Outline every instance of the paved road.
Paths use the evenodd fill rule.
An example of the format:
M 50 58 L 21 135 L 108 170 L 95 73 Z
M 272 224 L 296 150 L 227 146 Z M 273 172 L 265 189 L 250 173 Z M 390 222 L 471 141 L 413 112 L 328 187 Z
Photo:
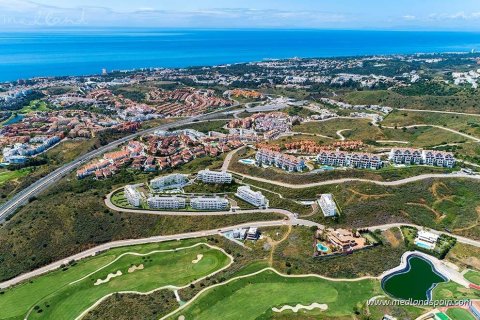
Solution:
M 296 189 L 300 189 L 334 184 L 338 184 L 352 182 L 365 182 L 385 186 L 396 186 L 406 184 L 412 182 L 428 179 L 435 178 L 463 178 L 476 180 L 480 180 L 480 175 L 470 175 L 463 173 L 439 174 L 427 174 L 419 175 L 399 180 L 391 181 L 381 181 L 357 178 L 346 178 L 322 181 L 310 183 L 302 184 L 294 184 L 266 179 L 244 174 L 229 170 L 233 174 L 249 179 L 257 181 L 280 186 L 288 188 Z
M 30 198 L 36 196 L 63 177 L 72 171 L 91 160 L 100 156 L 104 153 L 118 148 L 120 145 L 141 135 L 152 133 L 156 130 L 166 130 L 195 122 L 206 121 L 211 119 L 215 119 L 224 114 L 224 110 L 211 113 L 187 118 L 170 123 L 161 125 L 150 129 L 142 130 L 130 135 L 124 137 L 108 144 L 79 157 L 73 161 L 60 167 L 49 174 L 29 186 L 18 193 L 8 201 L 0 206 L 0 223 L 5 221 L 8 216 L 12 214 L 21 206 L 27 203 Z
M 221 170 L 223 171 L 227 171 L 231 162 L 232 159 L 234 155 L 235 154 L 240 150 L 246 147 L 241 147 L 239 148 L 238 148 L 229 152 L 225 158 L 223 162 Z
M 430 110 L 414 109 L 398 108 L 400 109 L 395 109 L 401 111 L 422 112 L 431 113 L 450 114 L 458 115 L 475 116 L 480 117 L 480 114 L 467 113 L 459 112 L 446 111 L 436 110 Z

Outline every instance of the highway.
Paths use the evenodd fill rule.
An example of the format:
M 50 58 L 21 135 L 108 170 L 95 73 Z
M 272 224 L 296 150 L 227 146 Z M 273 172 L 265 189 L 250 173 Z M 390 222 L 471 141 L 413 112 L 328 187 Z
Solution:
M 83 155 L 73 161 L 58 168 L 21 191 L 14 196 L 0 207 L 0 223 L 4 222 L 8 216 L 12 214 L 21 206 L 27 203 L 29 199 L 39 194 L 57 181 L 82 165 L 102 155 L 103 153 L 114 150 L 124 143 L 142 135 L 152 133 L 156 130 L 166 130 L 181 126 L 195 122 L 205 121 L 215 119 L 220 116 L 224 115 L 225 109 L 222 110 L 202 115 L 195 116 L 179 120 L 174 122 L 143 130 L 137 132 L 124 137 Z

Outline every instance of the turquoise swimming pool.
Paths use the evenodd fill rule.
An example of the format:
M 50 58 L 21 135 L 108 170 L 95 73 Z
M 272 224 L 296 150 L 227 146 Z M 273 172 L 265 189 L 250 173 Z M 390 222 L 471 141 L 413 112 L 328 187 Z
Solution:
M 334 167 L 325 165 L 320 168 L 326 171 L 330 171 L 335 169 Z
M 240 159 L 239 162 L 243 164 L 251 165 L 255 164 L 255 160 L 251 159 Z
M 324 245 L 321 243 L 317 243 L 316 246 L 318 251 L 324 252 L 328 252 L 329 248 Z

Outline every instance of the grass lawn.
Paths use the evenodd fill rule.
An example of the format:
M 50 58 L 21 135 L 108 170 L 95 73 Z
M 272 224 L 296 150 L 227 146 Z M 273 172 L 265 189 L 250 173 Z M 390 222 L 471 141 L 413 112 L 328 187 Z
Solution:
M 453 320 L 475 320 L 475 317 L 468 311 L 464 309 L 460 308 L 449 308 L 446 312 L 447 315 Z
M 31 172 L 30 169 L 26 168 L 24 169 L 17 170 L 13 171 L 5 170 L 0 171 L 0 185 L 11 181 L 16 179 L 21 178 L 27 175 Z
M 477 285 L 480 285 L 480 272 L 476 271 L 469 270 L 464 276 L 465 278 L 466 279 L 471 282 Z
M 157 252 L 153 251 L 171 249 L 192 245 L 197 239 L 179 242 L 173 242 L 125 247 L 110 250 L 97 256 L 80 261 L 75 264 L 39 277 L 4 291 L 0 298 L 1 319 L 10 319 L 23 318 L 30 308 L 35 307 L 29 318 L 58 319 L 73 319 L 99 299 L 108 294 L 120 291 L 137 291 L 146 292 L 165 285 L 173 285 L 182 286 L 211 273 L 227 265 L 229 261 L 228 257 L 218 250 L 202 245 L 169 252 Z M 122 275 L 100 285 L 93 285 L 98 279 L 106 279 L 107 275 L 121 270 Z M 144 264 L 144 269 L 128 273 L 130 266 Z M 203 254 L 203 258 L 196 264 L 191 263 L 199 254 Z M 145 256 L 132 255 L 127 252 L 149 254 Z M 75 283 L 71 282 L 81 279 Z
M 480 292 L 473 289 L 466 288 L 452 281 L 447 282 L 439 283 L 432 292 L 432 296 L 433 300 L 438 300 L 447 299 L 453 300 L 476 299 L 480 299 Z
M 38 100 L 34 100 L 33 102 L 32 100 L 28 106 L 24 106 L 23 108 L 19 110 L 20 113 L 27 114 L 31 112 L 44 112 L 52 110 L 48 107 L 46 102 L 44 101 Z
M 374 280 L 365 280 L 353 282 L 335 282 L 313 277 L 287 278 L 268 270 L 255 275 L 240 279 L 237 279 L 204 292 L 190 305 L 174 315 L 169 319 L 177 319 L 179 315 L 184 315 L 186 319 L 211 319 L 246 319 L 271 318 L 274 314 L 271 308 L 286 305 L 295 305 L 299 303 L 306 305 L 313 303 L 328 304 L 328 310 L 321 312 L 314 310 L 308 314 L 313 313 L 338 317 L 351 315 L 354 309 L 360 307 L 369 298 L 381 292 L 379 282 Z

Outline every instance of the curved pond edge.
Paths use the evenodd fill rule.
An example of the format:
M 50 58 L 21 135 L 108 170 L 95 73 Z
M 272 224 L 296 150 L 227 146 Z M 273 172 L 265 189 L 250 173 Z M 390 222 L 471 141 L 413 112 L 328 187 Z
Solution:
M 431 267 L 433 272 L 437 275 L 442 278 L 445 283 L 451 280 L 439 271 L 437 269 L 430 259 L 430 258 L 415 252 L 407 252 L 402 258 L 401 264 L 399 266 L 392 269 L 386 272 L 386 275 L 382 277 L 381 282 L 381 288 L 390 298 L 398 300 L 404 300 L 393 296 L 385 290 L 384 285 L 386 281 L 395 276 L 407 273 L 411 270 L 411 265 L 410 260 L 413 258 L 418 258 L 428 263 Z M 434 288 L 439 284 L 435 283 L 426 291 L 427 301 L 430 301 L 432 298 L 432 292 Z

